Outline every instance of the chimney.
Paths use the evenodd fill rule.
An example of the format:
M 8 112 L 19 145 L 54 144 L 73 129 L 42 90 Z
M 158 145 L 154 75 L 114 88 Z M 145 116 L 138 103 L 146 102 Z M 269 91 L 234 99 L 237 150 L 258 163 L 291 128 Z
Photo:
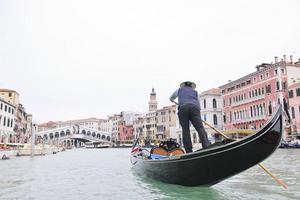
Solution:
M 283 59 L 286 64 L 287 59 L 286 61 L 286 55 L 283 55 Z
M 278 63 L 278 58 L 279 57 L 275 56 L 275 63 Z
M 293 64 L 293 57 L 294 56 L 290 55 L 290 63 Z

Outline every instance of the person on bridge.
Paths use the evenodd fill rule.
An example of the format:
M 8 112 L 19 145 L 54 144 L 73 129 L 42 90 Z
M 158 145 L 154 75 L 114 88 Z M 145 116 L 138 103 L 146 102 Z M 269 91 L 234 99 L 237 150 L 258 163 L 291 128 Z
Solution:
M 184 81 L 186 82 L 181 83 L 179 88 L 170 96 L 170 101 L 178 105 L 178 115 L 180 124 L 182 127 L 183 142 L 186 153 L 192 152 L 192 145 L 190 133 L 190 122 L 192 123 L 198 133 L 203 148 L 207 148 L 210 144 L 208 138 L 207 133 L 204 128 L 202 123 L 200 111 L 200 105 L 198 97 L 198 93 L 195 89 L 197 84 L 189 81 Z M 178 103 L 174 101 L 178 96 Z

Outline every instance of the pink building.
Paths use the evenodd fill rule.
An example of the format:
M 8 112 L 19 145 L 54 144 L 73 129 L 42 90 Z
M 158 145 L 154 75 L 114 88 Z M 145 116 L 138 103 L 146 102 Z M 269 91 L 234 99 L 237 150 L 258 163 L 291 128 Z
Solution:
M 291 77 L 297 76 L 300 78 L 300 63 L 294 63 L 291 55 L 289 63 L 286 59 L 286 56 L 279 62 L 276 56 L 275 59 L 275 63 L 266 63 L 256 66 L 256 71 L 237 80 L 228 83 L 220 87 L 222 91 L 223 101 L 223 111 L 224 129 L 258 129 L 263 126 L 275 111 L 279 103 L 283 104 L 288 113 L 289 100 L 288 95 L 288 89 Z
M 298 82 L 293 84 L 289 86 L 289 98 L 290 114 L 292 122 L 291 131 L 292 135 L 293 135 L 300 139 L 300 81 Z
M 121 121 L 120 123 L 119 121 L 118 128 L 118 137 L 120 141 L 128 140 L 132 140 L 134 138 L 133 135 L 133 125 L 126 125 L 125 121 Z

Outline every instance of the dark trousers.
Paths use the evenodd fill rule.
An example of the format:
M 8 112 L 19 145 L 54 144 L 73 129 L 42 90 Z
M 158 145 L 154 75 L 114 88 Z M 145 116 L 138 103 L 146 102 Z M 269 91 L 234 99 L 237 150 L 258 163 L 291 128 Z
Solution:
M 190 121 L 198 133 L 203 148 L 205 148 L 210 145 L 210 143 L 208 139 L 207 133 L 204 128 L 202 122 L 199 108 L 197 106 L 191 105 L 187 104 L 189 105 L 186 105 L 180 106 L 178 113 L 179 121 L 182 128 L 183 142 L 186 153 L 188 153 L 192 152 L 192 145 L 190 133 Z

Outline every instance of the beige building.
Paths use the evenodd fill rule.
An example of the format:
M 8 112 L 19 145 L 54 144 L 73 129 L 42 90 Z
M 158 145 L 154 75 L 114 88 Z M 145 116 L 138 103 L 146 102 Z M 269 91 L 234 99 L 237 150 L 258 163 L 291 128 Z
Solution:
M 157 116 L 157 135 L 156 135 L 158 140 L 165 139 L 169 139 L 170 137 L 170 127 L 176 127 L 177 113 L 176 114 L 177 108 L 176 104 L 171 106 L 168 106 L 164 107 L 161 109 L 157 110 L 156 114 Z
M 0 88 L 0 98 L 11 104 L 15 106 L 15 107 L 19 105 L 20 101 L 19 103 L 19 96 L 18 92 L 14 91 L 15 90 Z
M 176 127 L 176 121 L 177 117 L 176 110 L 176 105 L 168 106 L 164 107 L 161 109 L 157 110 L 158 103 L 156 99 L 156 93 L 153 87 L 150 95 L 149 108 L 149 112 L 144 115 L 139 117 L 135 120 L 133 124 L 134 134 L 135 139 L 139 138 L 143 144 L 154 144 L 158 142 L 163 139 L 167 139 L 170 138 L 170 127 Z

